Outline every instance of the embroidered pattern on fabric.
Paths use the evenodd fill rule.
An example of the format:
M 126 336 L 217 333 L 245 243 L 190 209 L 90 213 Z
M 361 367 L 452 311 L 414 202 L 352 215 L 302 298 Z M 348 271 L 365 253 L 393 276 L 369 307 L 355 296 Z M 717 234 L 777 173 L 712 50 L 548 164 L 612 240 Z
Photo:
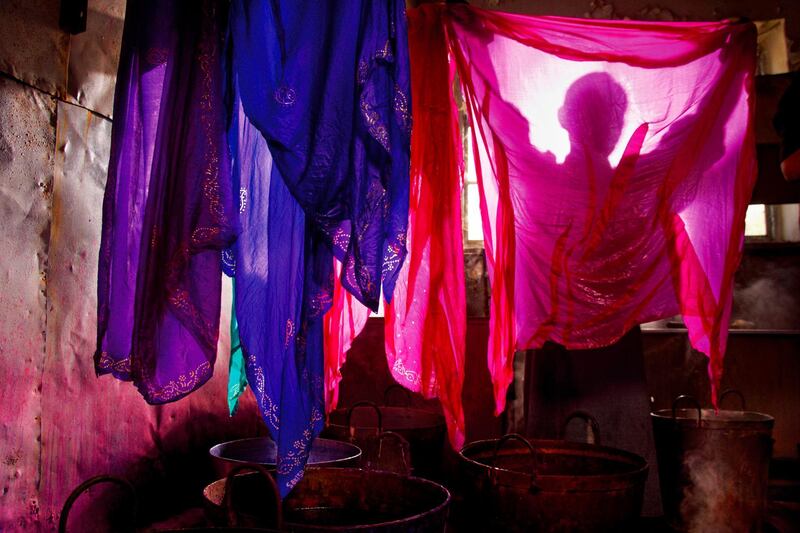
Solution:
M 322 291 L 311 298 L 309 305 L 309 318 L 312 319 L 319 316 L 332 305 L 333 302 L 331 294 L 327 291 Z
M 239 212 L 242 213 L 244 212 L 247 206 L 248 193 L 246 187 L 241 187 L 239 191 Z
M 322 414 L 318 408 L 312 407 L 311 414 L 311 418 L 307 427 L 302 433 L 302 437 L 293 443 L 292 448 L 279 461 L 277 469 L 277 473 L 281 475 L 288 475 L 294 470 L 302 466 L 303 460 L 307 455 L 310 444 L 312 439 L 314 426 L 323 420 Z M 289 488 L 293 487 L 303 476 L 302 467 L 291 480 L 287 484 Z
M 374 52 L 369 61 L 363 59 L 359 62 L 359 66 L 357 72 L 357 79 L 359 83 L 363 85 L 366 81 L 369 74 L 371 63 L 378 60 L 393 61 L 393 56 L 390 41 L 387 39 L 382 48 L 381 48 Z
M 123 359 L 116 360 L 111 357 L 107 352 L 103 351 L 100 355 L 97 365 L 98 369 L 109 371 L 122 375 L 129 379 L 131 371 L 131 358 L 127 357 Z
M 389 138 L 388 131 L 380 119 L 380 116 L 367 101 L 364 94 L 361 95 L 361 111 L 368 128 L 370 135 L 383 146 L 385 150 L 390 151 Z
M 171 380 L 161 387 L 154 387 L 150 379 L 145 380 L 148 384 L 146 390 L 149 401 L 160 403 L 168 402 L 180 396 L 184 396 L 193 390 L 201 383 L 210 378 L 211 366 L 208 361 L 204 361 L 193 370 L 187 373 L 179 375 L 176 380 Z
M 263 417 L 272 427 L 277 432 L 280 426 L 277 406 L 266 393 L 265 388 L 265 380 L 262 368 L 257 363 L 255 355 L 250 355 L 248 359 L 248 365 L 252 368 L 256 378 L 255 389 L 258 393 L 259 405 Z
M 416 386 L 420 386 L 421 380 L 419 373 L 415 371 L 409 369 L 405 367 L 403 361 L 400 359 L 396 359 L 393 365 L 392 369 L 395 374 L 400 376 L 410 383 Z
M 400 265 L 402 248 L 397 242 L 388 244 L 384 253 L 382 269 L 382 281 L 386 279 L 387 275 L 392 274 Z
M 220 233 L 220 227 L 199 227 L 192 232 L 192 244 L 195 246 L 202 246 L 208 243 L 216 238 Z
M 211 373 L 211 366 L 209 362 L 204 361 L 194 369 L 185 374 L 179 375 L 177 379 L 168 381 L 164 386 L 154 386 L 152 377 L 148 375 L 143 376 L 143 382 L 147 383 L 146 388 L 142 392 L 148 402 L 153 403 L 167 403 L 187 394 L 209 378 Z M 115 360 L 106 352 L 101 352 L 97 365 L 98 369 L 113 373 L 119 378 L 127 380 L 132 379 L 132 357 L 128 356 L 123 359 Z M 142 371 L 141 365 L 137 366 L 138 372 Z
M 411 129 L 411 119 L 408 102 L 408 98 L 399 86 L 400 85 L 395 84 L 394 97 L 394 111 L 395 111 L 398 123 L 405 133 L 410 133 Z
M 214 122 L 216 115 L 212 99 L 214 77 L 212 73 L 215 68 L 212 63 L 216 51 L 215 38 L 202 39 L 197 57 L 201 73 L 202 94 L 199 100 L 200 118 L 207 148 L 202 185 L 203 197 L 208 203 L 210 215 L 214 226 L 204 226 L 196 228 L 192 234 L 190 240 L 193 247 L 201 247 L 209 245 L 219 234 L 222 226 L 227 225 L 227 220 L 220 197 L 219 172 L 219 155 L 214 136 Z M 184 242 L 166 265 L 166 284 L 169 302 L 180 316 L 188 320 L 201 342 L 211 354 L 216 350 L 217 328 L 205 320 L 191 299 L 189 292 L 181 287 L 182 276 L 190 261 L 191 253 L 188 244 Z M 203 32 L 212 32 L 213 28 L 205 27 Z M 205 3 L 203 8 L 208 9 L 209 5 Z
M 368 61 L 363 59 L 359 62 L 359 66 L 357 74 L 358 81 L 361 86 L 360 105 L 361 112 L 371 136 L 383 146 L 385 150 L 390 151 L 390 145 L 388 132 L 386 127 L 381 120 L 380 115 L 367 100 L 367 95 L 362 86 L 367 82 L 373 63 L 380 60 L 389 62 L 394 60 L 392 52 L 391 43 L 388 39 L 381 48 L 374 52 Z
M 236 262 L 234 254 L 231 249 L 224 249 L 221 253 L 221 261 L 226 270 L 229 277 L 234 277 L 236 270 Z
M 343 252 L 346 252 L 350 240 L 350 236 L 342 227 L 338 227 L 333 237 L 332 241 L 335 247 L 336 247 Z
M 285 107 L 289 107 L 293 106 L 296 101 L 296 91 L 290 87 L 285 85 L 281 85 L 275 90 L 274 95 L 275 100 L 281 105 Z
M 214 141 L 213 124 L 215 113 L 212 97 L 213 80 L 211 62 L 215 50 L 213 44 L 208 45 L 204 39 L 198 59 L 203 77 L 203 93 L 200 99 L 201 118 L 206 138 L 207 154 L 206 167 L 204 171 L 205 178 L 202 187 L 204 196 L 209 203 L 209 210 L 215 223 L 224 226 L 227 222 L 220 196 L 219 175 L 219 156 L 216 143 Z M 215 39 L 208 39 L 209 43 L 214 43 Z
M 155 250 L 159 242 L 159 230 L 158 226 L 153 225 L 151 233 L 150 246 L 151 250 Z
M 291 319 L 287 319 L 285 331 L 285 342 L 283 346 L 288 347 L 290 342 L 295 332 L 295 324 Z

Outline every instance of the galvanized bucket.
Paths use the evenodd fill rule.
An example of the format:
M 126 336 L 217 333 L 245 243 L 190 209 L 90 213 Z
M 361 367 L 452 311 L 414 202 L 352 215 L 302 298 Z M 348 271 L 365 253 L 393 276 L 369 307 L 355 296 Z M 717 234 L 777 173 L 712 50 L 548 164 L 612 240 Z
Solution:
M 277 458 L 277 449 L 273 440 L 265 437 L 234 440 L 215 445 L 209 451 L 212 458 L 215 473 L 220 477 L 225 477 L 236 465 L 253 464 L 261 465 L 269 470 L 275 470 Z M 321 466 L 344 467 L 357 465 L 362 451 L 356 446 L 352 444 L 329 439 L 318 438 L 313 441 L 308 461 L 308 466 Z
M 672 409 L 663 409 L 652 413 L 663 505 L 666 518 L 671 527 L 681 531 L 729 531 L 760 532 L 765 513 L 769 464 L 773 445 L 771 434 L 775 419 L 768 415 L 744 410 L 744 398 L 741 411 L 701 409 L 697 401 L 688 396 L 679 396 L 673 403 Z M 678 408 L 680 401 L 693 403 L 693 408 Z M 734 391 L 727 391 L 721 395 L 720 400 L 731 393 L 741 394 Z
M 519 434 L 509 434 L 500 439 L 478 441 L 466 445 L 460 452 L 463 474 L 464 503 L 472 527 L 487 531 L 592 532 L 624 531 L 633 528 L 640 515 L 648 467 L 646 461 L 638 455 L 604 446 L 555 440 L 529 440 Z M 517 446 L 506 446 L 515 441 Z

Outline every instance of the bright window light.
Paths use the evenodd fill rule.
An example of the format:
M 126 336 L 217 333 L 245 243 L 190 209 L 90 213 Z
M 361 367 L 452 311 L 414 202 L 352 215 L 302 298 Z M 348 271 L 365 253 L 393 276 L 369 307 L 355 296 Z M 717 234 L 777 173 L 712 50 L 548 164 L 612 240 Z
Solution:
M 483 241 L 482 223 L 480 209 L 480 192 L 477 183 L 468 183 L 466 188 L 467 198 L 467 207 L 466 211 L 467 219 L 467 239 L 470 241 Z
M 745 222 L 745 236 L 758 237 L 765 237 L 768 235 L 766 206 L 763 204 L 752 204 L 747 207 Z

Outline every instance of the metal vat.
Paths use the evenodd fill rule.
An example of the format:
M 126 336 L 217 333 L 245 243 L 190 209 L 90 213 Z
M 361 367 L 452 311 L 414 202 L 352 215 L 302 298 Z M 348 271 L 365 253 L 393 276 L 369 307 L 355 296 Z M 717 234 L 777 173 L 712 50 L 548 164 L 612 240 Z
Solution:
M 425 479 L 404 476 L 389 472 L 346 468 L 308 468 L 303 478 L 282 503 L 282 525 L 284 530 L 301 532 L 322 531 L 351 531 L 384 533 L 397 532 L 444 532 L 451 494 L 443 487 Z M 252 526 L 271 525 L 275 523 L 275 505 L 268 487 L 257 473 L 247 473 L 229 477 L 238 525 Z M 216 523 L 225 523 L 225 507 L 226 479 L 221 479 L 207 486 L 203 493 L 209 518 Z
M 604 446 L 555 440 L 528 440 L 519 434 L 511 434 L 499 439 L 476 441 L 465 446 L 460 452 L 463 474 L 464 508 L 469 515 L 469 523 L 478 530 L 495 531 L 585 532 L 621 531 L 634 526 L 640 515 L 648 467 L 646 461 L 638 455 Z
M 368 451 L 370 438 L 385 431 L 389 431 L 399 434 L 409 442 L 412 467 L 416 475 L 437 478 L 441 475 L 442 454 L 447 432 L 445 420 L 441 414 L 407 406 L 378 406 L 371 402 L 358 402 L 348 409 L 344 408 L 334 410 L 330 413 L 327 426 L 323 433 L 326 437 L 355 444 L 365 450 L 365 455 L 362 460 L 370 460 Z M 385 399 L 393 388 L 386 389 Z
M 683 531 L 730 531 L 757 532 L 761 530 L 766 504 L 769 463 L 771 457 L 773 442 L 771 435 L 774 419 L 767 414 L 745 411 L 702 409 L 692 397 L 680 396 L 674 401 L 672 409 L 659 410 L 652 413 L 661 487 L 665 516 L 671 527 Z M 681 401 L 693 403 L 693 408 L 677 408 Z M 727 394 L 727 390 L 720 398 L 720 403 Z
M 276 445 L 272 439 L 265 437 L 234 440 L 215 445 L 209 450 L 216 474 L 220 477 L 225 477 L 235 465 L 254 464 L 263 466 L 270 470 L 275 470 L 277 455 Z M 312 444 L 308 462 L 308 466 L 355 466 L 358 462 L 362 451 L 356 446 L 352 444 L 329 439 L 317 438 Z

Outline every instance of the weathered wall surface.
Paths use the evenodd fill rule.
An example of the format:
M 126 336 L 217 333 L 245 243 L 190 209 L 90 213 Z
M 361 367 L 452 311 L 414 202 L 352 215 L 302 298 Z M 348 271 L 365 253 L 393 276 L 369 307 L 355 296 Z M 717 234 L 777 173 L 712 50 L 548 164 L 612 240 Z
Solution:
M 40 480 L 42 405 L 42 372 L 44 363 L 46 320 L 46 284 L 55 137 L 52 125 L 56 101 L 36 90 L 7 79 L 0 79 L 0 213 L 3 229 L 0 233 L 0 278 L 2 282 L 0 293 L 0 308 L 2 312 L 0 323 L 0 399 L 0 468 L 2 473 L 0 495 L 0 529 L 7 529 L 3 524 L 13 523 L 20 515 L 39 512 L 38 491 Z
M 130 383 L 122 383 L 109 376 L 96 378 L 93 367 L 96 312 L 96 274 L 102 202 L 109 153 L 114 86 L 125 5 L 123 0 L 90 2 L 87 32 L 73 37 L 58 29 L 59 1 L 52 0 L 0 3 L 0 262 L 0 484 L 0 531 L 54 531 L 67 493 L 85 479 L 98 474 L 114 474 L 132 479 L 140 492 L 144 521 L 165 518 L 157 513 L 166 507 L 179 508 L 197 504 L 202 486 L 213 478 L 206 452 L 209 446 L 224 439 L 258 435 L 265 431 L 249 395 L 234 420 L 228 417 L 225 399 L 228 340 L 228 304 L 224 309 L 216 377 L 191 397 L 166 406 L 148 406 Z M 96 499 L 103 494 L 96 491 L 76 506 L 70 520 L 71 531 L 87 531 L 98 524 Z

